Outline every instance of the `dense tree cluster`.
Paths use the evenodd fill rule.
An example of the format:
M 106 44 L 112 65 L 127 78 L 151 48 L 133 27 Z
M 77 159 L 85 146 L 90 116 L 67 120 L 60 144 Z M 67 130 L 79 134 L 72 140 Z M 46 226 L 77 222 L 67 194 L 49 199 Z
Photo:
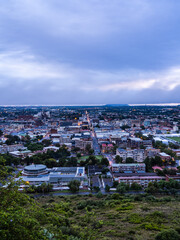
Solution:
M 147 189 L 146 187 L 146 192 L 148 193 L 155 194 L 153 193 L 169 194 L 176 194 L 180 189 L 180 184 L 179 182 L 174 180 L 175 179 L 171 179 L 168 181 L 161 180 L 158 182 L 151 182 L 149 183 Z

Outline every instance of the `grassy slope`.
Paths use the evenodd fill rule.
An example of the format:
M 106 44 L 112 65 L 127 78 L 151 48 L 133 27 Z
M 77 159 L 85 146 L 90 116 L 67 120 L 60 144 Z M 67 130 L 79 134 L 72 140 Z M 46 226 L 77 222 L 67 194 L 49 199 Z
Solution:
M 176 227 L 180 226 L 180 201 L 173 199 L 168 203 L 165 198 L 163 201 L 148 201 L 146 198 L 142 201 L 135 201 L 130 197 L 119 197 L 122 199 L 113 199 L 109 196 L 104 196 L 101 198 L 97 198 L 97 196 L 76 196 L 42 197 L 37 200 L 41 206 L 52 205 L 56 203 L 69 203 L 71 213 L 69 219 L 72 227 L 80 233 L 85 233 L 93 238 L 88 239 L 102 239 L 106 240 L 111 239 L 128 239 L 147 240 L 154 239 L 155 235 L 162 229 L 166 229 L 171 227 L 175 229 Z M 85 237 L 84 239 L 89 238 Z

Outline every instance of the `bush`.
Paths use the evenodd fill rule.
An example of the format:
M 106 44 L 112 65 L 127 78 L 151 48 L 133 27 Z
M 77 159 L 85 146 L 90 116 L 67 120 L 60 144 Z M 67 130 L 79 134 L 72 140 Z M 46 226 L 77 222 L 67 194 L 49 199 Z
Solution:
M 111 195 L 111 199 L 116 200 L 122 199 L 122 198 L 119 193 L 114 193 Z
M 173 229 L 167 229 L 169 230 L 164 230 L 157 234 L 155 238 L 155 240 L 180 240 L 180 236 L 177 231 L 176 231 Z
M 102 192 L 100 190 L 96 195 L 97 198 L 102 198 L 103 196 Z
M 143 219 L 140 215 L 136 213 L 132 213 L 128 218 L 128 220 L 130 223 L 134 223 L 137 224 L 141 223 Z
M 154 223 L 143 223 L 142 225 L 141 223 L 141 228 L 147 230 L 155 230 L 158 231 L 163 229 L 161 228 L 165 228 L 164 227 L 163 225 L 159 225 Z M 158 240 L 160 240 L 159 238 Z
M 132 210 L 133 209 L 133 205 L 129 203 L 125 204 L 124 204 L 117 208 L 116 210 L 119 211 L 128 210 Z
M 142 195 L 135 195 L 134 197 L 134 201 L 142 201 L 142 197 L 143 199 Z

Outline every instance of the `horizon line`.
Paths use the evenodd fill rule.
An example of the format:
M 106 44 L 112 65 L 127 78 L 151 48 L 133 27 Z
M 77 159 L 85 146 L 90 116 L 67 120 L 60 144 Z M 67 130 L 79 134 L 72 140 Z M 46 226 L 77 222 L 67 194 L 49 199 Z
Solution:
M 122 104 L 118 103 L 109 103 L 105 104 L 6 104 L 0 105 L 0 107 L 52 107 L 75 106 L 100 106 L 115 105 L 119 106 L 123 105 L 134 106 L 179 106 L 180 104 L 180 103 L 136 103 L 138 104 L 130 103 L 126 103 Z

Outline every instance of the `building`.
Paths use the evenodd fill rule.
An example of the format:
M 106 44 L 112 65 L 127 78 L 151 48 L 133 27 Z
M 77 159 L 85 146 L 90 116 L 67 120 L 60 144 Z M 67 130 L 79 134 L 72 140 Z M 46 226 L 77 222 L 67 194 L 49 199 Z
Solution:
M 45 165 L 37 164 L 36 165 L 32 165 L 26 166 L 22 172 L 22 176 L 20 177 L 23 181 L 27 182 L 31 185 L 39 185 L 43 183 L 44 182 L 53 184 L 53 186 L 57 186 L 62 187 L 67 186 L 69 182 L 73 180 L 77 180 L 81 182 L 81 186 L 88 186 L 88 181 L 87 176 L 85 173 L 85 168 L 83 167 L 61 167 L 48 169 Z
M 166 177 L 164 176 L 158 176 L 154 173 L 136 173 L 138 174 L 131 173 L 129 174 L 126 173 L 122 174 L 113 174 L 114 178 L 114 180 L 119 182 L 119 183 L 123 182 L 123 183 L 131 185 L 134 182 L 139 184 L 143 187 L 147 187 L 150 181 L 151 182 L 159 182 L 161 180 L 166 180 Z
M 73 139 L 75 143 L 75 147 L 77 147 L 81 149 L 81 150 L 85 150 L 87 145 L 90 145 L 91 149 L 93 145 L 92 142 L 92 141 L 82 139 L 78 138 L 75 138 Z
M 31 151 L 30 150 L 27 150 L 23 151 L 15 151 L 8 153 L 14 157 L 23 158 L 24 158 L 31 154 Z
M 127 146 L 130 148 L 136 149 L 134 148 L 141 148 L 139 147 L 143 144 L 143 140 L 139 138 L 134 138 L 136 137 L 132 138 L 129 138 L 127 142 Z
M 60 137 L 60 144 L 71 143 L 72 139 L 71 140 L 72 134 L 62 134 Z
M 113 144 L 109 144 L 108 142 L 108 144 L 104 143 L 102 143 L 101 148 L 103 153 L 111 152 L 113 149 Z
M 143 146 L 146 147 L 152 147 L 152 140 L 143 140 Z
M 22 172 L 23 177 L 24 176 L 31 177 L 36 177 L 41 175 L 45 175 L 49 173 L 48 172 L 47 169 L 45 165 L 37 164 L 33 165 L 35 164 L 27 166 L 26 166 Z
M 10 145 L 2 144 L 4 145 L 0 145 L 0 154 L 6 154 L 6 153 L 15 151 L 27 149 L 21 144 L 16 144 Z
M 159 154 L 160 153 L 160 149 L 156 149 L 151 147 L 147 147 L 145 150 L 145 156 L 148 157 L 153 158 Z
M 111 167 L 112 172 L 115 172 L 120 173 L 118 172 L 127 173 L 140 173 L 145 172 L 145 169 L 146 167 L 144 163 L 137 164 L 131 163 L 129 164 L 112 164 Z
M 127 158 L 131 158 L 136 162 L 143 162 L 145 158 L 145 154 L 144 149 L 133 149 L 135 150 L 130 149 L 124 150 L 126 149 L 117 148 L 116 153 L 116 155 L 119 155 L 123 160 L 123 162 L 125 162 Z
M 158 155 L 161 157 L 162 161 L 167 161 L 171 160 L 171 156 L 163 152 L 159 153 Z

